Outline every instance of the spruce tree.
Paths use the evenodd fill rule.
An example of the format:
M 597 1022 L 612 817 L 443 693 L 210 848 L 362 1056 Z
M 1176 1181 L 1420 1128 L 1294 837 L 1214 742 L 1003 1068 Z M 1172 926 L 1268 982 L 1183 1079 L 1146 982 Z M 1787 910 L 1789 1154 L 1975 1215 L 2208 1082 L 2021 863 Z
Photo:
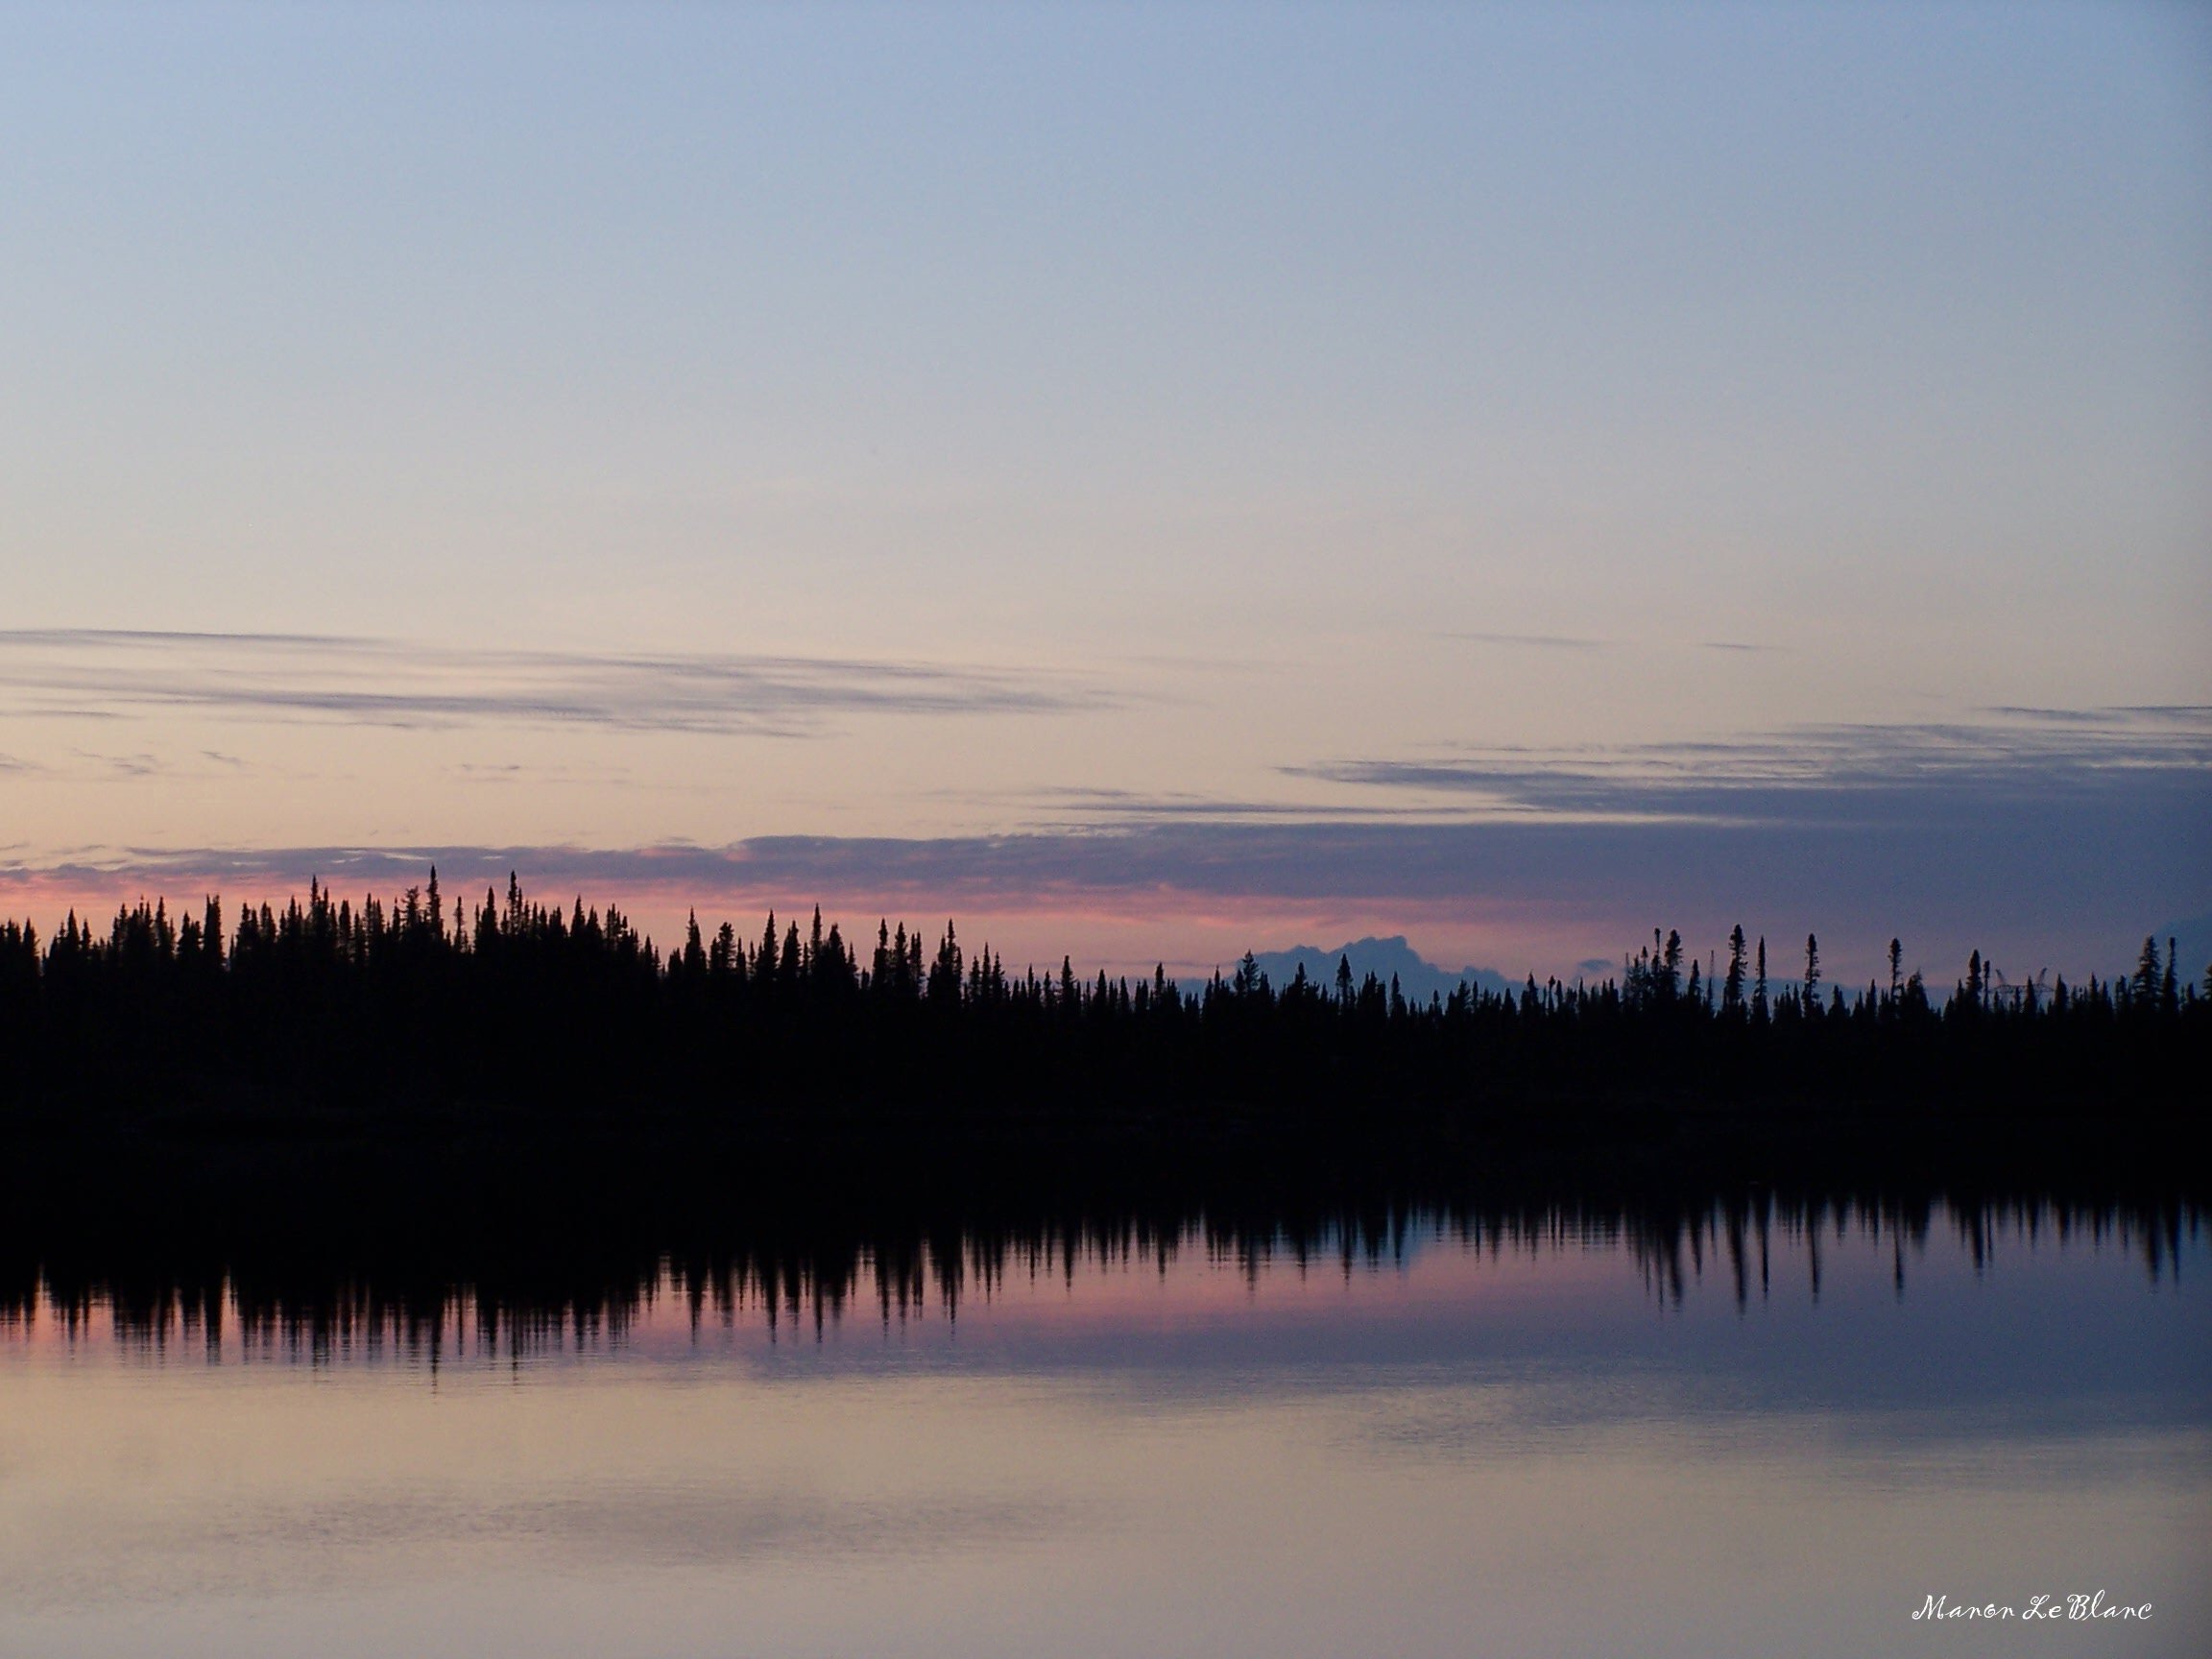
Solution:
M 2130 983 L 2132 999 L 2145 1009 L 2154 1006 L 2163 982 L 2164 974 L 2158 945 L 2153 936 L 2147 936 L 2144 941 L 2137 967 Z

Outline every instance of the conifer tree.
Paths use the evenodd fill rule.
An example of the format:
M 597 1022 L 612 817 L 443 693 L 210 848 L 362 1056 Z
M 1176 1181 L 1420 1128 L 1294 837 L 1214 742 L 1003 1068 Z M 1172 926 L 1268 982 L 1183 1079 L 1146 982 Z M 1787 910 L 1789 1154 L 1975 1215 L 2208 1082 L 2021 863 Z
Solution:
M 2147 1010 L 2154 1007 L 2162 984 L 2164 975 L 2158 945 L 2153 936 L 2147 936 L 2144 941 L 2138 963 L 2130 983 L 2131 998 L 2137 1005 Z

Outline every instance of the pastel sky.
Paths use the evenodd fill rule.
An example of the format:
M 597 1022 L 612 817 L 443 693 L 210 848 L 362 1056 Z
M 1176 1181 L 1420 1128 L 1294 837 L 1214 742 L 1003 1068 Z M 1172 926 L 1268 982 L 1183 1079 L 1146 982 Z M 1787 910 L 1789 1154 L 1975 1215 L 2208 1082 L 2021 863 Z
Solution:
M 0 909 L 38 920 L 144 893 L 279 896 L 318 873 L 351 890 L 444 876 L 625 902 L 652 923 L 822 903 L 850 922 L 955 915 L 1016 960 L 1205 968 L 1243 950 L 1403 931 L 1431 959 L 1564 974 L 1672 925 L 1702 953 L 1737 920 L 1863 981 L 1892 933 L 1944 983 L 1976 945 L 2021 972 L 2107 970 L 2148 930 L 2212 910 L 2212 11 L 2113 3 L 2077 6 L 30 7 L 0 12 Z

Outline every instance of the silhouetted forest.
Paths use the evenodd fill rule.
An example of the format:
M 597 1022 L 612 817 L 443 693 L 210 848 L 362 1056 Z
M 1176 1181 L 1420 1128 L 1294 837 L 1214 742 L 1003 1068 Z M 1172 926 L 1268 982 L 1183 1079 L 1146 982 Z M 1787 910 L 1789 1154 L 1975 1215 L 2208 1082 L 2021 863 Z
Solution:
M 2152 943 L 2128 980 L 2010 987 L 1977 955 L 1940 996 L 1896 964 L 1888 982 L 1849 991 L 1822 984 L 1813 942 L 1787 989 L 1741 931 L 1711 981 L 1666 934 L 1625 959 L 1618 978 L 1411 1002 L 1384 982 L 1270 985 L 1250 962 L 1201 986 L 1009 972 L 994 952 L 884 925 L 856 951 L 833 925 L 770 920 L 755 939 L 694 927 L 664 956 L 618 912 L 534 905 L 517 886 L 450 907 L 433 879 L 392 904 L 327 894 L 227 919 L 217 902 L 180 921 L 162 903 L 128 907 L 101 934 L 71 919 L 52 941 L 0 927 L 1 1321 L 31 1307 L 111 1306 L 131 1328 L 205 1332 L 228 1316 L 307 1351 L 358 1338 L 431 1347 L 461 1327 L 508 1346 L 613 1330 L 663 1281 L 701 1309 L 747 1308 L 789 1324 L 837 1316 L 867 1280 L 883 1315 L 1083 1252 L 1167 1250 L 1183 1239 L 1250 1256 L 1389 1250 L 1413 1216 L 1440 1217 L 1465 1237 L 1517 1242 L 1593 1230 L 1631 1237 L 1663 1286 L 1716 1254 L 1744 1294 L 1772 1227 L 1801 1235 L 1848 1211 L 1908 1238 L 1939 1216 L 2056 1215 L 2057 1225 L 2127 1230 L 2154 1267 L 2212 1197 L 2198 1127 L 2212 1001 Z
M 1600 984 L 1527 981 L 1516 994 L 1459 990 L 1420 1003 L 1341 963 L 1333 982 L 1270 984 L 1251 961 L 1192 990 L 1168 979 L 1011 971 L 987 946 L 970 954 L 949 923 L 932 945 L 902 923 L 855 945 L 834 925 L 770 918 L 757 938 L 696 924 L 664 954 L 618 911 L 533 903 L 516 881 L 473 903 L 447 903 L 434 873 L 395 902 L 340 900 L 317 883 L 304 900 L 227 916 L 213 898 L 194 916 L 139 902 L 98 930 L 72 917 L 50 941 L 26 925 L 0 925 L 0 1102 L 45 1114 L 90 1102 L 108 1110 L 298 1112 L 466 1105 L 543 1114 L 795 1119 L 813 1112 L 893 1116 L 955 1108 L 1043 1116 L 1087 1106 L 1271 1110 L 1357 1123 L 1396 1110 L 1481 1112 L 1536 1103 L 1802 1101 L 2017 1104 L 2193 1120 L 2212 1034 L 2212 974 L 2202 989 L 2152 939 L 2126 979 L 2010 983 L 1976 952 L 1947 988 L 1906 975 L 1894 942 L 1887 980 L 1853 988 L 1825 982 L 1813 938 L 1788 962 L 1789 986 L 1770 984 L 1767 943 L 1734 931 L 1725 967 L 1705 974 L 1675 934 L 1658 933 Z

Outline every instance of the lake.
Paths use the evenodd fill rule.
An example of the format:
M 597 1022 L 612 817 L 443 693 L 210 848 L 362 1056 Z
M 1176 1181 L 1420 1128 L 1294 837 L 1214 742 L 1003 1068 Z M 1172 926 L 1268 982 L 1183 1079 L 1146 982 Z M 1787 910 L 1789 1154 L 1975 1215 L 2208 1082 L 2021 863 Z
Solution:
M 38 1272 L 17 1279 L 0 1316 L 0 1651 L 12 1655 L 912 1655 L 2194 1654 L 2212 1648 L 2212 1242 L 2198 1212 L 1794 1203 L 1750 1195 L 1658 1220 L 1541 1208 L 1473 1215 L 1417 1209 L 1266 1226 L 1112 1222 L 788 1259 L 665 1255 L 620 1285 L 572 1294 L 210 1277 L 109 1284 Z M 2067 1618 L 2078 1594 L 2149 1618 Z M 1999 1617 L 1916 1621 L 1933 1597 Z

